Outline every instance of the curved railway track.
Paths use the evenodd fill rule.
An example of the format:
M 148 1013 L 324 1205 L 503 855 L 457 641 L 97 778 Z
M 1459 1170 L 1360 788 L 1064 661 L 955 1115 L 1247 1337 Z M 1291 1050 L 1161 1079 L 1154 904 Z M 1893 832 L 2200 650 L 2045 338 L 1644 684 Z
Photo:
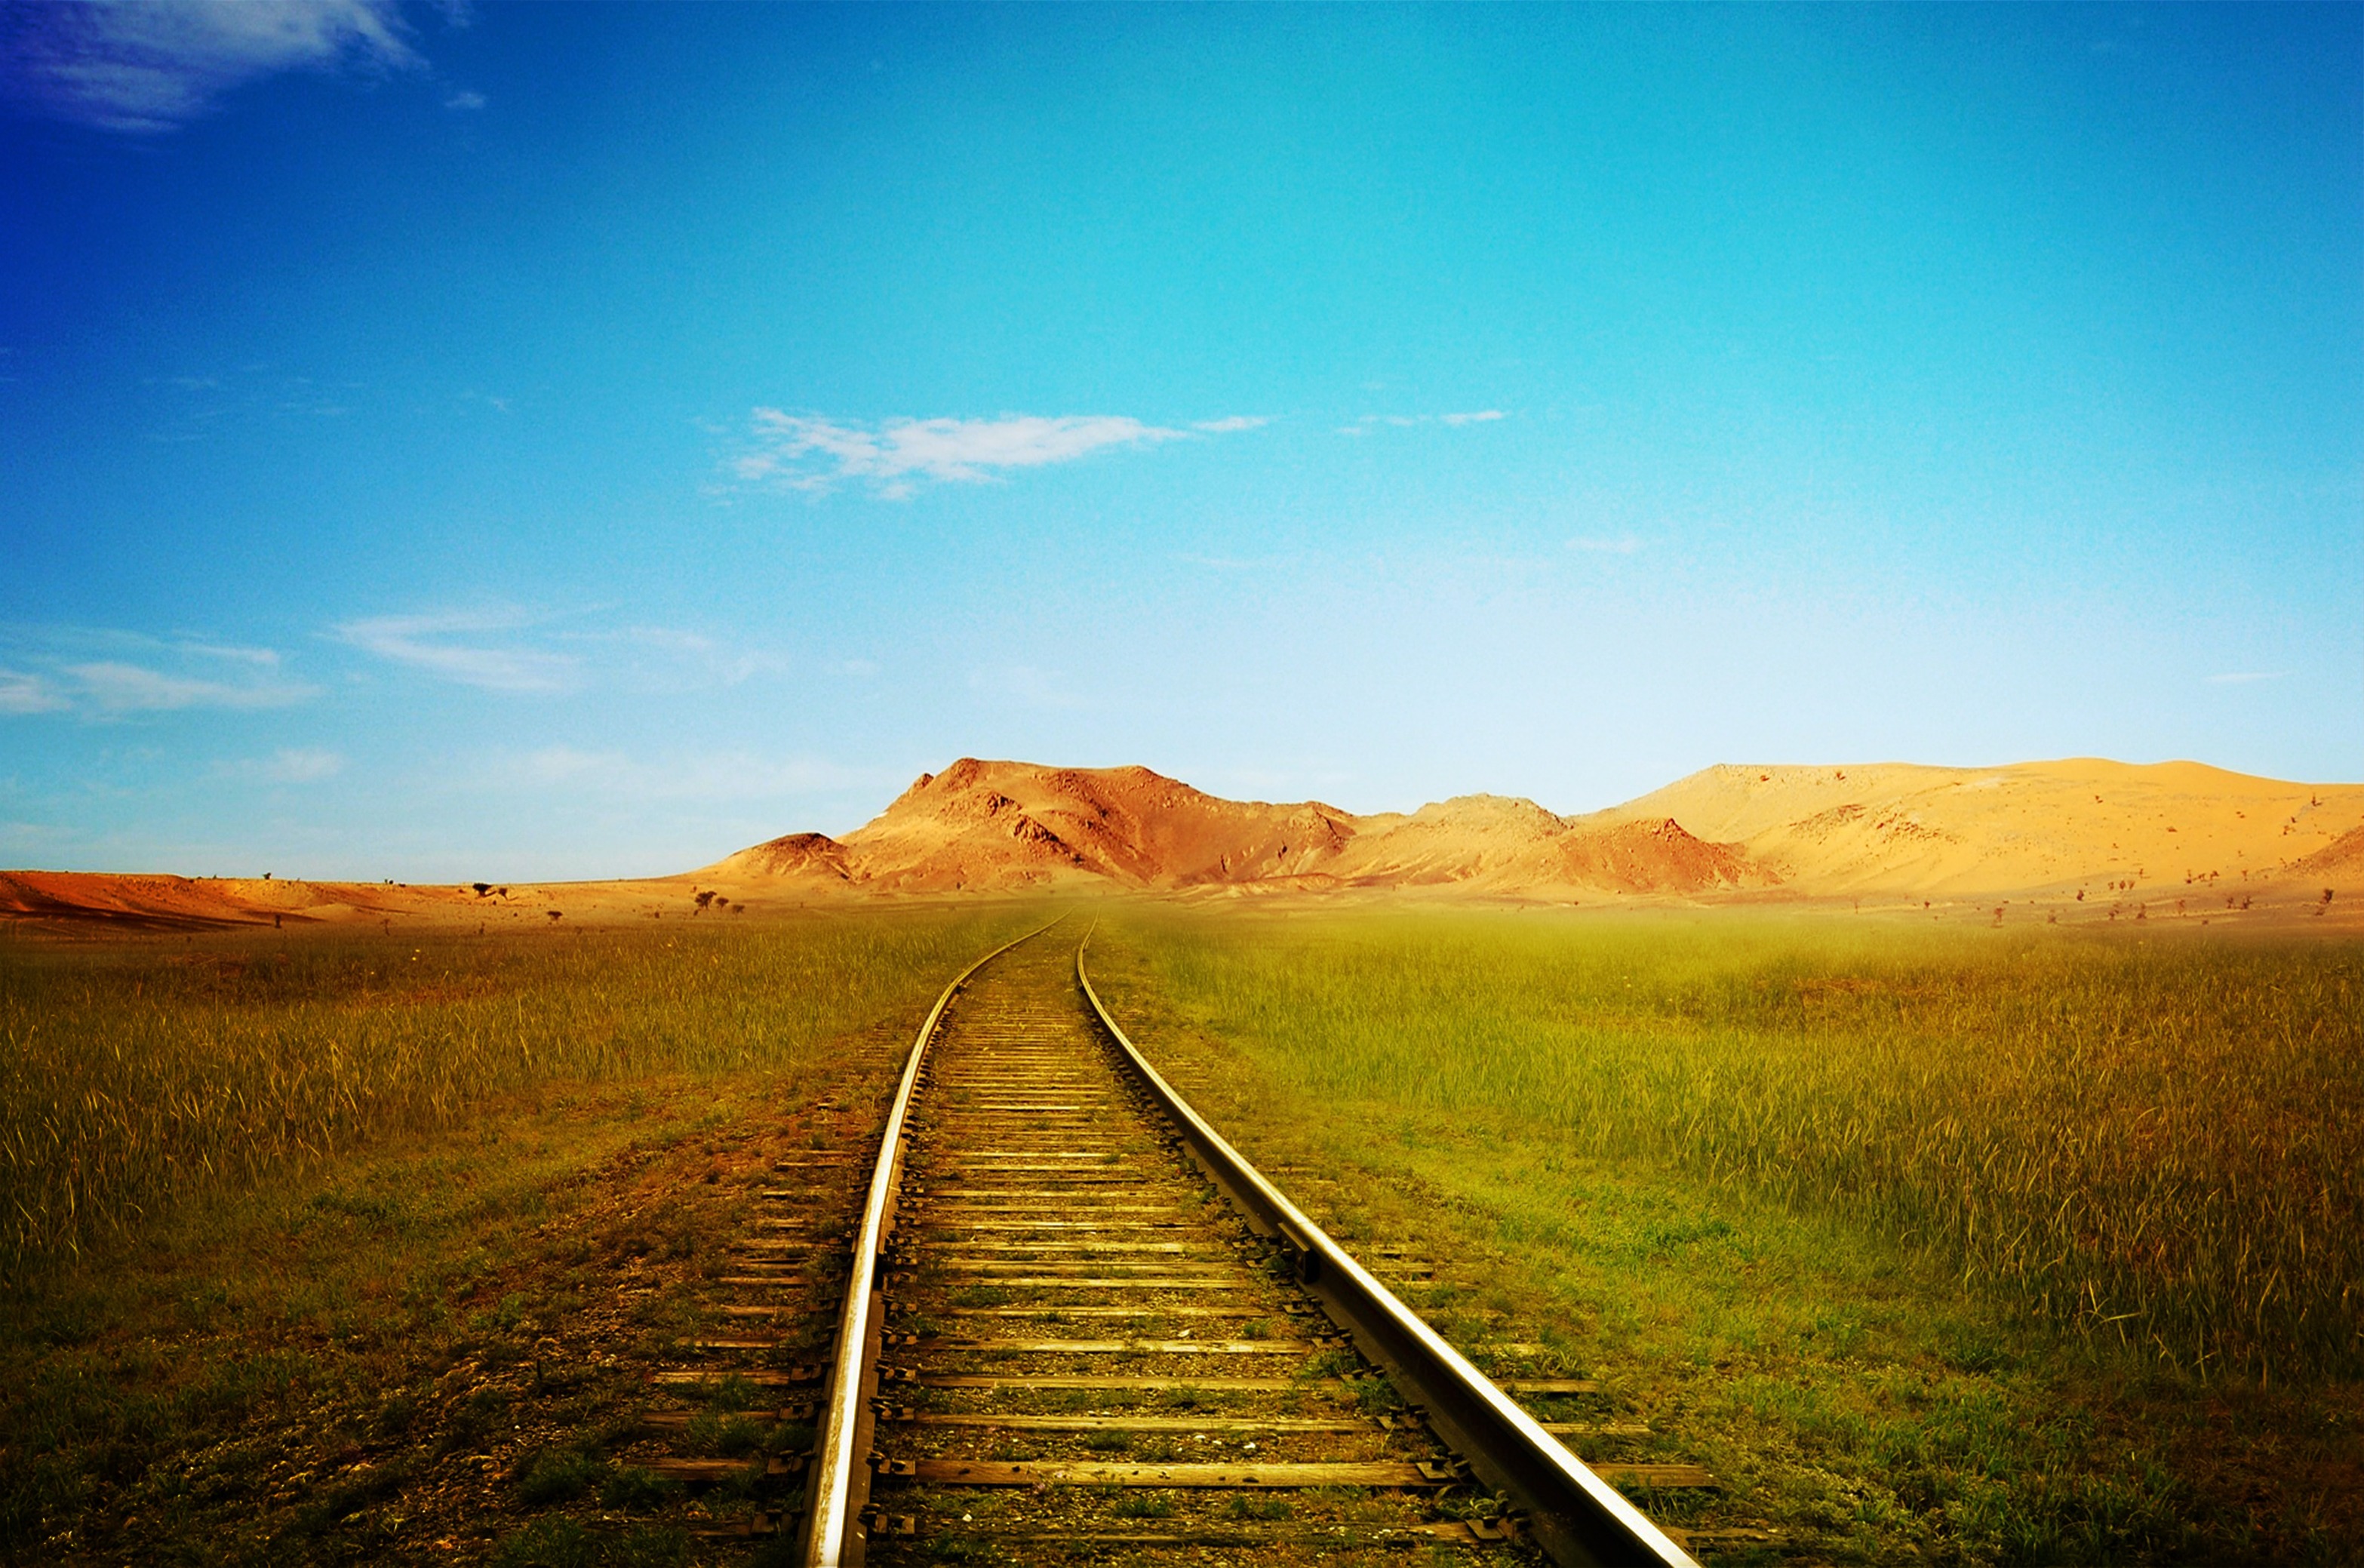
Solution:
M 703 1418 L 770 1422 L 775 1454 L 810 1444 L 810 1458 L 645 1460 L 660 1475 L 764 1488 L 744 1529 L 793 1540 L 807 1568 L 976 1559 L 1017 1562 L 1170 1552 L 1270 1565 L 1439 1544 L 1574 1564 L 1689 1564 L 1691 1559 L 1609 1484 L 1698 1485 L 1705 1473 L 1680 1464 L 1588 1468 L 1510 1396 L 1589 1394 L 1577 1380 L 1488 1381 L 1221 1139 L 1141 1056 L 1090 987 L 1085 949 L 1042 940 L 1047 927 L 987 954 L 948 984 L 919 1034 L 875 1136 L 781 1163 L 780 1214 L 746 1238 L 720 1313 L 765 1331 L 692 1342 L 686 1364 L 659 1377 L 751 1408 L 652 1417 L 659 1442 Z

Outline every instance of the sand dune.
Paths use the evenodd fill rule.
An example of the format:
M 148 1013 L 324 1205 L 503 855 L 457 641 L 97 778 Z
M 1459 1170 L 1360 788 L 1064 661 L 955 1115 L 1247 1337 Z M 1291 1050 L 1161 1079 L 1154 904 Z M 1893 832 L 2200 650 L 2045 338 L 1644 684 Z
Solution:
M 2113 891 L 2157 896 L 2186 889 L 2231 895 L 2317 874 L 2354 878 L 2360 855 L 2334 848 L 2364 826 L 2364 786 L 2293 784 L 2187 762 L 2132 765 L 2091 758 L 1980 769 L 1949 769 L 1898 764 L 1838 767 L 1714 766 L 1610 813 L 1676 817 L 1706 838 L 1735 841 L 1794 888 L 1823 895 L 1877 893 L 1940 896 L 2004 894 L 2103 896 Z
M 327 882 L 270 878 L 192 878 L 162 874 L 17 871 L 0 873 L 0 922 L 59 930 L 106 929 L 168 932 L 374 924 L 456 928 L 555 924 L 565 919 L 601 921 L 691 906 L 692 891 L 686 881 L 664 879 L 507 886 L 478 893 L 474 885 Z
M 871 822 L 842 838 L 791 832 L 679 877 L 489 888 L 38 872 L 0 873 L 0 920 L 61 929 L 94 926 L 164 930 L 363 921 L 456 927 L 718 917 L 843 896 L 1006 894 L 1058 889 L 1136 891 L 1193 896 L 1369 892 L 1568 903 L 1843 899 L 1867 907 L 1941 906 L 2039 913 L 2044 918 L 2354 919 L 2364 916 L 2364 786 L 2293 784 L 2185 762 L 2139 766 L 2086 758 L 1968 770 L 1889 763 L 1821 767 L 1716 765 L 1611 809 L 1567 817 L 1523 798 L 1461 796 L 1403 814 L 1356 815 L 1316 801 L 1284 804 L 1225 800 L 1142 767 L 1084 770 L 965 759 L 917 781 Z

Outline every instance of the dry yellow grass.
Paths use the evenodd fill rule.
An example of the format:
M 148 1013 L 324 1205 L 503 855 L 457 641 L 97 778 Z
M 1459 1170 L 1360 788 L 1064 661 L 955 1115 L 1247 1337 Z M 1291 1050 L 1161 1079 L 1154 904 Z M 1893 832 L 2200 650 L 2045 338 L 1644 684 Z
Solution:
M 942 910 L 847 913 L 725 929 L 598 929 L 391 940 L 342 935 L 279 940 L 268 933 L 187 941 L 145 939 L 96 947 L 17 942 L 0 945 L 0 1266 L 16 1274 L 196 1190 L 249 1184 L 295 1162 L 327 1161 L 387 1132 L 444 1126 L 484 1097 L 553 1080 L 621 1079 L 649 1073 L 763 1068 L 800 1072 L 814 1051 L 934 985 L 1013 923 L 1007 911 Z

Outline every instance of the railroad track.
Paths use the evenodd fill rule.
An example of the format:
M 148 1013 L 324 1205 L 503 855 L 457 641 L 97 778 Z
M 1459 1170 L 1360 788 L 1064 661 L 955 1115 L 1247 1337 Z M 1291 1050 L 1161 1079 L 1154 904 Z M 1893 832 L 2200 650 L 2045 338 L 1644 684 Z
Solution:
M 686 1346 L 697 1359 L 659 1377 L 721 1407 L 652 1417 L 660 1441 L 700 1420 L 767 1424 L 769 1458 L 644 1460 L 671 1480 L 756 1488 L 759 1505 L 728 1528 L 794 1539 L 808 1567 L 951 1560 L 1028 1562 L 1114 1553 L 1278 1564 L 1435 1545 L 1572 1564 L 1683 1564 L 1692 1561 L 1610 1485 L 1703 1485 L 1696 1466 L 1587 1467 L 1510 1396 L 1552 1399 L 1592 1393 L 1580 1379 L 1486 1380 L 1207 1126 L 1136 1051 L 1090 989 L 1084 951 L 1037 932 L 988 954 L 948 986 L 911 1049 L 882 1127 L 783 1173 L 781 1215 L 742 1241 L 745 1268 L 722 1279 L 728 1318 L 760 1322 L 766 1331 Z

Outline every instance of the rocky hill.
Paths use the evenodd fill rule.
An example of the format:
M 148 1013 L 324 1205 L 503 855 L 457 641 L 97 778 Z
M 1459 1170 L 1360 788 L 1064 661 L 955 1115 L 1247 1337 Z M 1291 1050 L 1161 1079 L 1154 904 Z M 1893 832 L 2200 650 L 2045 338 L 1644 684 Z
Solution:
M 755 845 L 698 873 L 721 883 L 763 875 L 892 892 L 1008 891 L 1079 882 L 1147 890 L 1458 886 L 1510 894 L 1554 894 L 1583 889 L 1635 893 L 1695 893 L 1775 885 L 1779 879 L 1736 845 L 1702 842 L 1671 818 L 1648 822 L 1561 817 L 1529 801 L 1486 795 L 1460 797 L 1406 814 L 1358 816 L 1316 801 L 1280 805 L 1225 800 L 1142 767 L 1088 770 L 964 759 L 939 773 L 922 775 L 872 822 L 837 840 L 803 833 Z

